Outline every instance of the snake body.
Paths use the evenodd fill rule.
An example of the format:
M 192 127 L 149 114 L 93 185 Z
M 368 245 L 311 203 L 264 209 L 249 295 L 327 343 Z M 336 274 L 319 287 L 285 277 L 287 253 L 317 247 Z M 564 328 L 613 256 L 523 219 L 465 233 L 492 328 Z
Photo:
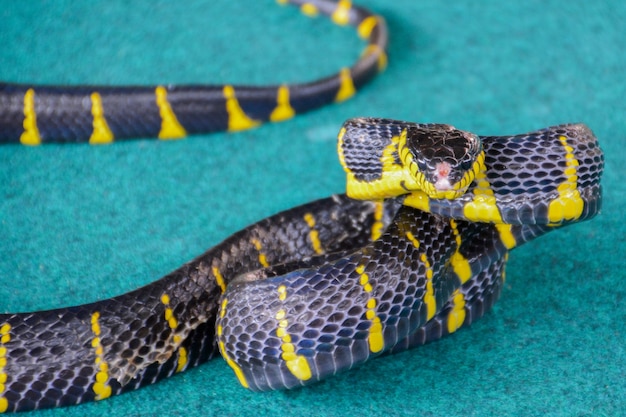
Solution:
M 163 278 L 135 291 L 91 304 L 40 312 L 0 314 L 0 412 L 64 406 L 97 400 L 148 385 L 210 359 L 219 351 L 244 386 L 258 391 L 296 387 L 318 381 L 379 356 L 404 350 L 441 338 L 484 316 L 501 292 L 506 262 L 512 249 L 557 228 L 591 218 L 600 211 L 603 156 L 593 133 L 582 124 L 561 125 L 515 136 L 480 136 L 445 125 L 420 124 L 384 119 L 362 118 L 348 120 L 339 132 L 338 155 L 347 175 L 347 195 L 336 195 L 279 213 L 245 228 Z M 162 136 L 251 127 L 264 120 L 281 120 L 271 114 L 291 115 L 346 96 L 382 68 L 387 35 L 383 20 L 347 2 L 291 2 L 332 16 L 335 21 L 355 25 L 369 44 L 360 60 L 350 69 L 330 78 L 304 85 L 261 88 L 193 87 L 117 88 L 0 86 L 0 136 L 3 141 L 28 144 L 86 141 L 98 143 L 134 136 Z M 121 109 L 137 108 L 132 117 L 145 118 L 143 125 L 116 113 L 116 104 Z
M 253 128 L 266 121 L 278 122 L 289 119 L 298 114 L 332 103 L 348 99 L 386 66 L 387 28 L 384 19 L 363 8 L 344 0 L 337 2 L 326 0 L 280 0 L 279 3 L 289 3 L 299 7 L 308 16 L 327 15 L 337 25 L 354 27 L 366 44 L 360 57 L 352 66 L 343 68 L 336 74 L 317 80 L 300 84 L 286 84 L 274 86 L 193 85 L 123 86 L 46 86 L 0 83 L 0 143 L 21 143 L 27 145 L 86 142 L 93 144 L 102 144 L 125 139 L 141 137 L 168 139 L 177 139 L 193 134 L 221 131 L 238 131 Z

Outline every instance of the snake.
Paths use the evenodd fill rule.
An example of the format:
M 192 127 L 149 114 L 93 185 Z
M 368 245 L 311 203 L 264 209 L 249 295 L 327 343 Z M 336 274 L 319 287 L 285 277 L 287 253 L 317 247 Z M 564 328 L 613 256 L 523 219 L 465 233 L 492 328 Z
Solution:
M 347 120 L 338 132 L 337 153 L 346 174 L 346 194 L 335 195 L 280 212 L 246 227 L 164 277 L 134 291 L 94 303 L 45 311 L 0 314 L 0 413 L 65 406 L 101 400 L 154 383 L 221 355 L 243 387 L 256 391 L 291 389 L 320 381 L 379 357 L 433 342 L 475 322 L 490 310 L 502 291 L 509 251 L 553 230 L 593 218 L 601 210 L 603 155 L 595 135 L 583 124 L 558 125 L 523 134 L 503 136 L 481 136 L 446 125 L 363 117 Z M 304 86 L 256 88 L 100 88 L 3 85 L 0 92 L 0 135 L 4 141 L 31 145 L 53 142 L 87 142 L 95 144 L 144 135 L 167 138 L 174 119 L 186 134 L 219 130 L 238 130 L 238 121 L 280 121 L 270 115 L 289 106 L 291 115 L 337 100 L 348 78 L 358 87 L 382 68 L 386 35 L 382 18 L 375 16 L 348 2 L 296 2 L 307 15 L 317 11 L 356 26 L 369 43 L 358 64 L 336 76 Z M 123 96 L 137 100 L 138 118 L 148 114 L 148 104 L 153 107 L 164 90 L 168 111 L 156 110 L 155 116 L 140 127 L 125 123 L 107 103 Z M 213 96 L 218 115 L 202 126 L 186 118 L 179 105 L 187 100 L 189 110 L 203 108 L 194 115 L 206 118 L 205 102 Z M 295 105 L 299 93 L 306 107 Z M 67 109 L 60 105 L 61 97 L 66 97 Z
M 339 132 L 338 156 L 346 171 L 349 195 L 336 195 L 279 213 L 243 229 L 158 281 L 126 294 L 90 304 L 41 312 L 0 315 L 0 377 L 4 381 L 1 402 L 5 411 L 52 407 L 97 400 L 147 385 L 201 363 L 220 353 L 244 387 L 257 391 L 292 388 L 325 379 L 381 355 L 397 352 L 439 339 L 481 318 L 497 300 L 503 284 L 505 264 L 512 249 L 558 228 L 594 217 L 601 209 L 602 152 L 592 131 L 583 124 L 560 125 L 521 135 L 505 136 L 479 136 L 444 125 L 426 125 L 375 118 L 360 118 L 348 120 Z M 376 190 L 369 200 L 363 187 Z

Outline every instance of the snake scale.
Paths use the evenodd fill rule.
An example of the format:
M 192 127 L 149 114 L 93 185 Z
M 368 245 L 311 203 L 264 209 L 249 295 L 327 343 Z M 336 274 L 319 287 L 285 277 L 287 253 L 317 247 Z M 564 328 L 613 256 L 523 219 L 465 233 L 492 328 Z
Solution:
M 480 136 L 441 124 L 423 124 L 375 118 L 357 118 L 346 121 L 338 135 L 338 155 L 347 176 L 347 195 L 337 195 L 284 211 L 245 228 L 168 275 L 135 291 L 91 304 L 45 311 L 0 315 L 0 411 L 19 411 L 62 406 L 97 400 L 148 385 L 221 354 L 243 386 L 256 391 L 290 388 L 313 383 L 382 355 L 409 349 L 448 335 L 482 317 L 499 297 L 510 250 L 560 227 L 592 218 L 600 211 L 603 155 L 592 132 L 583 124 L 566 124 L 514 136 Z M 334 76 L 304 85 L 268 87 L 171 87 L 137 88 L 41 87 L 4 84 L 0 86 L 0 139 L 31 145 L 52 142 L 104 143 L 135 136 L 178 137 L 191 133 L 248 128 L 266 120 L 278 121 L 332 101 L 346 99 L 384 66 L 387 37 L 383 19 L 346 1 L 318 1 L 294 1 L 306 14 L 328 14 L 336 23 L 354 25 L 368 44 L 358 63 Z

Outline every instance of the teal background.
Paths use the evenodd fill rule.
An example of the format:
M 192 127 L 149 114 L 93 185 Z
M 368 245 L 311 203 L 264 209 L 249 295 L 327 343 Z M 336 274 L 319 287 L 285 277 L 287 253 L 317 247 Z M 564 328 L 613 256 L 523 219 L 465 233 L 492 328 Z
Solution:
M 0 147 L 0 312 L 36 310 L 89 302 L 120 294 L 157 279 L 249 223 L 283 209 L 343 190 L 344 178 L 335 154 L 335 136 L 343 120 L 356 116 L 381 116 L 425 122 L 443 122 L 481 134 L 514 134 L 564 122 L 586 122 L 596 133 L 606 154 L 603 213 L 591 221 L 556 231 L 511 253 L 503 295 L 493 311 L 477 323 L 440 342 L 383 359 L 311 387 L 287 392 L 253 394 L 240 387 L 228 366 L 220 358 L 151 387 L 94 404 L 32 413 L 41 416 L 123 415 L 134 416 L 256 415 L 397 416 L 614 416 L 626 414 L 626 313 L 625 146 L 626 2 L 615 0 L 577 2 L 561 0 L 496 1 L 365 0 L 361 3 L 386 16 L 391 36 L 389 69 L 350 101 L 244 133 L 199 136 L 172 143 L 142 140 L 97 147 L 86 146 Z M 358 58 L 362 45 L 351 29 L 336 27 L 323 18 L 310 19 L 270 1 L 38 1 L 0 1 L 0 79 L 12 82 L 118 84 L 201 83 L 259 84 L 306 81 L 332 73 Z

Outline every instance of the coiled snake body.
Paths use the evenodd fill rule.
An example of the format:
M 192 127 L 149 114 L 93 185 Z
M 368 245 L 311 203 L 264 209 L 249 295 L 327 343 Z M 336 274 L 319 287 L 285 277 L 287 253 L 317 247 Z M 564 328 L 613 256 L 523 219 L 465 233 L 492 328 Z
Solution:
M 16 411 L 73 404 L 102 399 L 149 384 L 212 358 L 219 351 L 245 387 L 255 390 L 290 388 L 321 380 L 383 354 L 397 352 L 438 339 L 474 322 L 488 311 L 499 296 L 510 250 L 554 229 L 593 217 L 600 210 L 603 155 L 592 132 L 582 124 L 560 125 L 516 136 L 482 137 L 443 125 L 426 125 L 383 119 L 360 118 L 347 121 L 339 132 L 338 152 L 348 178 L 348 194 L 330 197 L 288 210 L 249 226 L 158 281 L 124 295 L 91 304 L 48 311 L 0 315 L 0 411 Z M 74 141 L 92 137 L 97 131 L 95 115 L 87 132 L 38 124 L 46 117 L 37 117 L 34 131 L 25 120 L 21 131 L 6 129 L 8 117 L 2 123 L 5 139 Z M 35 95 L 38 89 L 4 86 L 2 117 L 8 97 Z M 383 52 L 377 45 L 367 70 L 355 73 L 370 74 L 380 61 Z M 116 138 L 126 135 L 107 118 L 107 125 Z M 277 88 L 271 108 L 278 105 L 281 88 Z M 352 23 L 360 24 L 353 16 L 363 16 L 349 8 Z M 313 2 L 331 13 L 326 2 Z M 378 35 L 386 37 L 377 18 Z M 23 105 L 21 119 L 30 117 Z M 40 114 L 37 103 L 31 116 Z
M 306 208 L 309 218 L 310 264 L 320 265 L 303 267 L 297 263 L 241 276 L 230 283 L 223 295 L 217 325 L 219 349 L 244 386 L 257 390 L 288 388 L 313 382 L 360 364 L 383 353 L 395 352 L 436 340 L 481 317 L 496 301 L 503 281 L 504 267 L 510 250 L 555 228 L 593 217 L 600 210 L 603 155 L 592 132 L 582 124 L 556 126 L 523 135 L 479 138 L 483 146 L 476 150 L 474 135 L 461 133 L 446 125 L 424 125 L 381 119 L 362 118 L 347 121 L 339 134 L 339 155 L 348 177 L 348 193 L 364 198 L 363 189 L 388 199 L 363 205 L 361 213 L 372 213 L 372 219 L 362 223 L 364 230 L 370 229 L 371 243 L 348 250 L 327 249 L 327 240 L 317 236 L 318 214 Z M 411 143 L 411 131 L 414 139 L 437 145 L 431 157 L 433 172 L 418 168 L 422 144 Z M 460 175 L 445 172 L 445 178 L 457 177 L 456 184 L 437 191 L 434 179 L 422 186 L 420 178 L 438 175 L 442 165 Z M 475 162 L 468 166 L 463 158 L 453 159 L 451 155 L 464 155 L 475 152 Z M 351 200 L 336 197 L 323 204 L 352 204 Z M 429 193 L 436 196 L 452 192 L 449 198 L 432 198 Z M 467 187 L 465 193 L 456 198 L 456 190 Z

